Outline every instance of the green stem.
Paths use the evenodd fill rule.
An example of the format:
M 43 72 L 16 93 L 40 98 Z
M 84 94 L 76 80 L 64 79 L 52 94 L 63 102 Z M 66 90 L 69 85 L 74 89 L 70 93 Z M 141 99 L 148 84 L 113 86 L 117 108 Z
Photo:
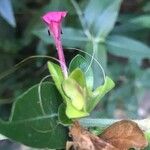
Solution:
M 97 52 L 101 49 L 98 49 L 98 43 L 93 37 L 92 45 L 93 43 L 93 54 L 91 59 L 91 63 L 92 62 L 95 55 L 96 54 L 97 56 Z M 105 72 L 101 64 L 100 63 L 100 67 L 103 75 L 104 82 L 105 82 L 105 78 L 106 78 Z
M 78 4 L 75 0 L 71 0 L 71 2 L 73 5 L 75 9 L 80 21 L 85 34 L 88 38 L 90 41 L 92 38 L 92 36 L 87 25 L 85 20 L 83 16 L 83 14 Z

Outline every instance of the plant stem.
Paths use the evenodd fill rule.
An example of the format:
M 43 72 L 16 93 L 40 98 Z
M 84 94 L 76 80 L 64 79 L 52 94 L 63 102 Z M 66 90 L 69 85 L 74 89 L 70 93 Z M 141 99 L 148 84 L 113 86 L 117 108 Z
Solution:
M 80 21 L 85 34 L 88 38 L 90 41 L 92 38 L 92 36 L 87 25 L 85 20 L 83 16 L 83 14 L 78 4 L 75 0 L 71 0 L 72 3 L 75 9 Z

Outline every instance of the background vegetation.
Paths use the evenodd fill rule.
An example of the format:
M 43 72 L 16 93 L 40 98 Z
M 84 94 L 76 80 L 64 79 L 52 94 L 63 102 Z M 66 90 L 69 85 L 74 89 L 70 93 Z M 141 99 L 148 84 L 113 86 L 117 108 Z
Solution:
M 150 112 L 150 97 L 149 93 L 150 89 L 150 68 L 149 70 L 150 62 L 150 2 L 147 0 L 116 0 L 112 1 L 108 0 L 80 0 L 76 1 L 68 0 L 5 0 L 1 0 L 0 3 L 0 105 L 0 116 L 4 119 L 8 118 L 13 100 L 16 97 L 31 86 L 39 82 L 42 78 L 48 74 L 46 63 L 47 60 L 43 58 L 30 59 L 14 67 L 13 66 L 24 59 L 33 55 L 49 55 L 55 57 L 57 57 L 56 51 L 53 45 L 53 42 L 48 35 L 47 30 L 41 20 L 41 16 L 47 11 L 66 10 L 69 12 L 64 22 L 63 29 L 63 41 L 67 63 L 78 53 L 85 54 L 70 48 L 75 47 L 83 50 L 93 55 L 93 48 L 94 50 L 94 56 L 102 65 L 108 75 L 112 77 L 116 84 L 116 88 L 105 97 L 92 116 L 108 118 L 140 118 L 147 117 Z M 102 82 L 102 77 L 97 65 L 93 63 L 96 82 L 95 87 L 97 86 L 97 83 Z M 87 57 L 90 63 L 91 58 Z M 94 37 L 91 38 L 88 33 Z

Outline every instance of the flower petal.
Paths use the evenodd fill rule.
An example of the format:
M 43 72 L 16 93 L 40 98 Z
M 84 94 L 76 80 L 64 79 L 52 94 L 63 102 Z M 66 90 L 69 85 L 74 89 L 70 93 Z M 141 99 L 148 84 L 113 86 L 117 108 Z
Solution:
M 61 67 L 63 71 L 65 77 L 67 77 L 68 76 L 66 64 L 64 55 L 62 46 L 61 37 L 61 26 L 63 18 L 66 16 L 67 12 L 65 11 L 61 11 L 59 12 L 49 12 L 45 14 L 42 18 L 45 23 L 46 23 L 53 38 L 55 43 L 58 54 L 58 55 L 60 62 Z
M 57 22 L 61 23 L 63 18 L 67 15 L 67 12 L 65 11 L 61 11 L 63 12 L 49 12 L 45 14 L 42 18 L 45 23 L 49 25 L 50 24 L 52 23 L 50 22 Z

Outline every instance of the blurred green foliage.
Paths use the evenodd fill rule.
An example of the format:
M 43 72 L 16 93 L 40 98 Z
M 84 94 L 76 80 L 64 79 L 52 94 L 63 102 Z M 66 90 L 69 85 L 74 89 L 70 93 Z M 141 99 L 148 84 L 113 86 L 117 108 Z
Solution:
M 1 58 L 0 69 L 1 73 L 7 70 L 17 63 L 31 55 L 51 55 L 56 57 L 56 52 L 52 45 L 53 43 L 52 39 L 48 36 L 47 31 L 41 20 L 41 16 L 47 11 L 62 10 L 68 10 L 68 15 L 64 21 L 63 32 L 63 44 L 65 48 L 66 58 L 68 62 L 77 53 L 85 54 L 69 48 L 70 47 L 75 47 L 83 50 L 93 55 L 93 49 L 95 45 L 97 48 L 94 53 L 94 57 L 101 63 L 107 72 L 107 74 L 111 75 L 117 84 L 116 89 L 107 97 L 102 110 L 108 110 L 104 114 L 112 117 L 115 113 L 116 108 L 123 109 L 126 113 L 127 117 L 136 117 L 138 108 L 139 101 L 144 93 L 144 91 L 149 89 L 149 60 L 150 56 L 149 39 L 150 23 L 149 19 L 150 17 L 149 2 L 145 0 L 136 0 L 131 3 L 126 0 L 122 2 L 121 0 L 116 0 L 112 2 L 108 0 L 106 1 L 93 0 L 89 1 L 82 0 L 82 1 L 73 1 L 66 0 L 62 1 L 58 0 L 44 0 L 46 1 L 38 0 L 24 0 L 20 1 L 18 0 L 6 1 L 2 0 L 0 4 L 0 50 Z M 32 85 L 40 81 L 40 79 L 48 72 L 44 67 L 45 59 L 36 59 L 28 62 L 21 68 L 13 74 L 1 80 L 1 95 L 2 103 L 5 103 L 5 99 L 14 97 Z M 94 62 L 95 67 L 94 72 L 97 84 L 102 81 L 100 70 Z M 87 29 L 93 37 L 91 38 L 87 33 Z M 96 39 L 96 45 L 92 44 Z M 8 9 L 1 9 L 5 6 Z M 88 56 L 87 59 L 92 60 Z
M 93 114 L 93 116 L 100 117 L 114 117 L 137 118 L 139 117 L 138 110 L 143 99 L 145 92 L 150 90 L 150 68 L 149 70 L 150 62 L 150 2 L 147 0 L 123 0 L 125 1 L 117 0 L 112 1 L 108 0 L 80 0 L 76 1 L 72 0 L 1 0 L 0 3 L 0 77 L 1 81 L 0 88 L 0 103 L 6 105 L 1 105 L 0 109 L 1 115 L 6 120 L 11 106 L 13 99 L 31 86 L 40 81 L 42 77 L 48 74 L 47 68 L 45 66 L 46 59 L 32 59 L 19 66 L 17 71 L 2 79 L 4 72 L 10 69 L 13 71 L 13 66 L 22 60 L 32 55 L 50 55 L 56 57 L 56 51 L 53 45 L 53 41 L 48 35 L 47 30 L 41 21 L 41 17 L 46 11 L 67 10 L 68 14 L 64 22 L 63 29 L 63 45 L 64 45 L 67 63 L 78 53 L 85 55 L 90 62 L 92 59 L 85 54 L 74 49 L 70 49 L 72 46 L 78 48 L 94 56 L 102 65 L 105 69 L 107 74 L 113 78 L 116 84 L 116 88 L 105 97 L 103 101 Z M 91 63 L 94 69 L 95 87 L 102 81 L 101 71 L 96 63 Z

